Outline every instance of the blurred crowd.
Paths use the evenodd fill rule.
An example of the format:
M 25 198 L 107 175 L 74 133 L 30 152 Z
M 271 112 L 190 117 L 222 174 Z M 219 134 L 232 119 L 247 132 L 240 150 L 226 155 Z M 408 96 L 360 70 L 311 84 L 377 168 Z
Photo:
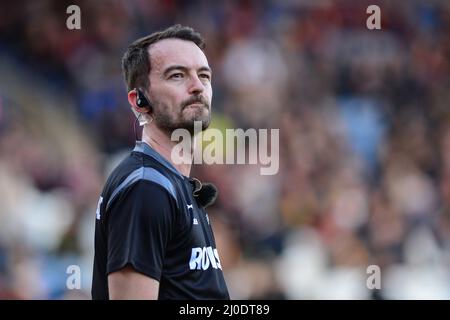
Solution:
M 280 129 L 279 173 L 271 176 L 260 175 L 260 165 L 195 165 L 191 176 L 217 184 L 220 194 L 217 202 L 209 210 L 231 298 L 240 299 L 450 299 L 450 4 L 446 1 L 376 1 L 381 10 L 381 30 L 366 29 L 368 1 L 345 0 L 181 1 L 174 0 L 32 1 L 0 1 L 0 299 L 90 299 L 95 211 L 100 191 L 110 170 L 135 146 L 134 117 L 129 107 L 120 67 L 121 56 L 133 40 L 176 23 L 191 26 L 206 37 L 206 54 L 213 71 L 213 128 Z M 81 8 L 81 30 L 66 29 L 66 7 L 75 3 Z M 69 290 L 66 284 L 70 264 L 81 267 L 81 289 Z M 373 264 L 381 269 L 381 289 L 367 288 L 367 268 Z

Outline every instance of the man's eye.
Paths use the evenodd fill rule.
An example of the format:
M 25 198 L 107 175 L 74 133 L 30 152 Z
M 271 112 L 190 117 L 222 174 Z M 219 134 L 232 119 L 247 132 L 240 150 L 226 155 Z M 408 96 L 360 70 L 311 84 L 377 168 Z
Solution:
M 204 79 L 210 80 L 211 78 L 212 77 L 208 74 L 200 74 L 200 77 Z
M 172 74 L 169 78 L 178 79 L 183 78 L 183 74 L 181 73 L 174 73 L 176 74 Z

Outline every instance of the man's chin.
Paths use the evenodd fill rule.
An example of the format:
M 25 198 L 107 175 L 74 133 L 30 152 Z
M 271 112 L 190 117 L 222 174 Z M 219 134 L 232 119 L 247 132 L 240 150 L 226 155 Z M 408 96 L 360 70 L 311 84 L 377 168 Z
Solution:
M 193 135 L 205 130 L 209 127 L 210 123 L 210 118 L 208 115 L 207 117 L 203 116 L 204 117 L 195 117 L 179 125 L 181 126 L 178 127 L 185 129 L 189 131 L 191 135 Z
M 211 120 L 210 112 L 209 110 L 205 108 L 206 109 L 201 110 L 201 112 L 197 112 L 191 117 L 189 117 L 189 121 L 185 121 L 185 125 L 189 123 L 188 127 L 192 127 L 193 130 L 195 122 L 201 122 L 201 127 L 202 131 L 207 129 L 209 127 Z
M 196 118 L 198 119 L 194 119 L 191 123 L 190 128 L 189 130 L 193 130 L 190 132 L 194 133 L 194 130 L 198 131 L 200 128 L 202 132 L 203 131 L 207 129 L 209 127 L 210 123 L 210 118 L 204 119 L 206 118 Z M 198 124 L 202 123 L 201 124 L 201 125 Z M 197 133 L 196 131 L 195 133 Z

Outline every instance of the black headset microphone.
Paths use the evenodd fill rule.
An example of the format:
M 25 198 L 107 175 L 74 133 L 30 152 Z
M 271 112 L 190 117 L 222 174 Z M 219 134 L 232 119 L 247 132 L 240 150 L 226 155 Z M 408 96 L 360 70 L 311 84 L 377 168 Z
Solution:
M 137 96 L 136 105 L 141 108 L 145 107 L 149 107 L 150 109 L 150 111 L 152 111 L 152 107 L 150 103 L 144 93 L 139 89 L 135 89 Z
M 201 183 L 198 179 L 194 178 L 189 179 L 193 189 L 193 196 L 201 206 L 205 208 L 210 205 L 214 203 L 217 198 L 218 194 L 217 188 L 214 184 L 210 183 Z M 148 107 L 150 109 L 149 112 L 153 112 L 152 106 L 149 101 L 145 95 L 141 90 L 136 88 L 135 90 L 137 94 L 136 105 L 140 108 Z M 136 122 L 134 126 L 136 140 L 138 140 L 136 130 Z M 141 115 L 141 112 L 135 121 L 138 122 Z
M 139 89 L 135 88 L 134 91 L 135 91 L 137 95 L 136 102 L 137 107 L 141 108 L 148 107 L 150 113 L 153 109 L 152 106 L 147 98 L 143 92 Z M 134 128 L 135 139 L 137 142 L 138 138 L 136 130 L 137 123 L 139 123 L 140 118 L 142 115 L 142 113 L 138 113 L 140 114 L 136 117 L 133 128 Z

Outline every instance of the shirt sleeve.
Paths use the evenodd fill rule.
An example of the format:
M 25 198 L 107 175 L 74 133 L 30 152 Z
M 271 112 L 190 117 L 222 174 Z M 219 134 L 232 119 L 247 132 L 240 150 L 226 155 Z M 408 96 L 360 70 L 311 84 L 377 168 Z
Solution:
M 161 277 L 164 256 L 168 242 L 172 235 L 173 218 L 176 207 L 175 200 L 166 190 L 155 182 L 140 180 L 123 191 L 121 193 L 108 211 L 108 255 L 107 270 L 108 274 L 121 269 L 129 263 L 135 270 L 159 281 Z

